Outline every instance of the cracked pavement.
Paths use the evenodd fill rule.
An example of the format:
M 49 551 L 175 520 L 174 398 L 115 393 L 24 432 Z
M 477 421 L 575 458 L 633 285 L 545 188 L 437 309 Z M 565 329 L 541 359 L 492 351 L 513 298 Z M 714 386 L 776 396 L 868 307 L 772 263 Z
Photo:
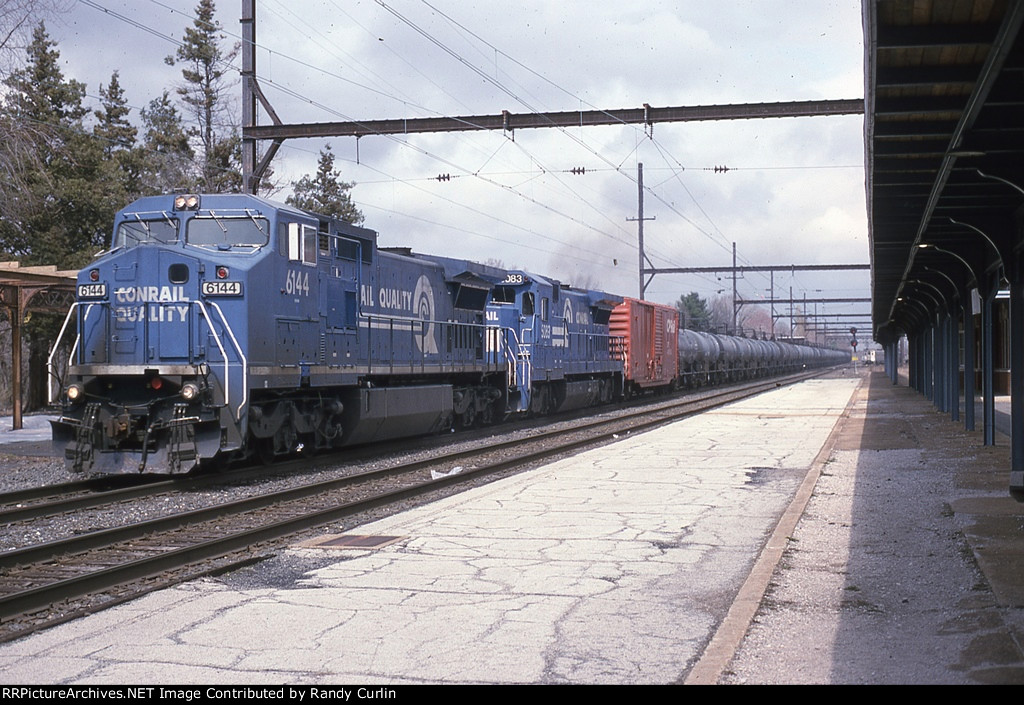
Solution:
M 858 378 L 842 377 L 805 382 L 709 412 L 363 526 L 350 533 L 402 536 L 401 540 L 378 551 L 295 548 L 274 559 L 227 576 L 184 584 L 0 647 L 0 680 L 6 683 L 505 683 L 669 683 L 685 676 L 724 617 L 764 543 L 850 400 Z

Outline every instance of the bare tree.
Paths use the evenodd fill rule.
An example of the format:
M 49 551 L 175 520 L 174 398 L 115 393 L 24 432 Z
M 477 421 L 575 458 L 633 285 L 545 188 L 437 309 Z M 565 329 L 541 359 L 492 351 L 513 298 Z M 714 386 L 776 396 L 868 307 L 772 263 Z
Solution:
M 5 202 L 0 211 L 0 219 L 17 221 L 28 214 L 21 211 L 28 201 L 23 198 L 13 198 L 12 194 L 26 194 L 30 189 L 25 175 L 41 173 L 37 146 L 44 138 L 45 127 L 23 119 L 15 112 L 0 109 L 0 197 Z M 8 82 L 13 72 L 23 66 L 28 56 L 27 50 L 36 27 L 44 18 L 53 14 L 66 4 L 56 0 L 0 0 L 0 85 Z M 53 185 L 44 183 L 43 188 Z
M 721 333 L 731 330 L 733 326 L 732 301 L 731 296 L 721 295 L 716 295 L 710 299 L 708 304 L 710 315 L 710 330 Z
M 70 4 L 59 0 L 0 0 L 0 81 L 4 80 L 11 71 L 22 63 L 35 26 L 41 21 L 61 10 Z
M 754 335 L 759 337 L 772 335 L 772 322 L 770 312 L 766 309 L 760 306 L 755 306 L 747 305 L 740 310 L 738 318 L 738 326 L 747 336 Z

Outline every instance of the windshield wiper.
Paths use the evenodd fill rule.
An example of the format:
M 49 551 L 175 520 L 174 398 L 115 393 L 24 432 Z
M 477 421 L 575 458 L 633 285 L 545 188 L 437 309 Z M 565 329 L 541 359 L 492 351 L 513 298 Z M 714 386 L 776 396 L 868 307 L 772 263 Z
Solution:
M 259 224 L 257 219 L 249 209 L 245 209 L 246 215 L 251 219 L 253 223 L 263 236 L 267 236 L 267 233 L 263 231 L 262 227 Z
M 223 225 L 218 217 L 214 211 L 210 210 L 209 213 L 212 218 L 221 229 L 224 235 L 228 235 L 228 229 Z
M 137 213 L 133 214 L 138 223 L 142 225 L 146 232 L 148 239 L 151 235 L 151 229 L 147 221 L 141 219 L 141 216 Z M 137 238 L 135 239 L 140 242 L 142 241 Z

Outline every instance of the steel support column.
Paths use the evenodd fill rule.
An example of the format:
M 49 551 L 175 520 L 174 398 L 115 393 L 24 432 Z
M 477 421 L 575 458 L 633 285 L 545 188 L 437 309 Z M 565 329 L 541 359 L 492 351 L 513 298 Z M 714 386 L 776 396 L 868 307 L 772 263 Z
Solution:
M 932 397 L 934 406 L 941 412 L 945 412 L 946 396 L 945 386 L 946 376 L 946 362 L 945 358 L 946 344 L 946 319 L 941 310 L 937 310 L 933 339 L 933 353 L 934 357 L 933 366 L 934 393 Z
M 886 349 L 886 362 L 890 379 L 893 385 L 898 384 L 898 374 L 899 362 L 898 358 L 899 340 L 889 343 Z
M 23 303 L 20 288 L 16 294 L 9 310 L 12 340 L 12 430 L 21 430 L 23 426 L 22 387 L 22 345 Z
M 974 402 L 976 394 L 975 371 L 975 344 L 973 306 L 970 290 L 965 290 L 961 296 L 961 303 L 964 332 L 964 418 L 965 431 L 975 431 L 975 411 Z
M 917 352 L 917 335 L 913 334 L 908 335 L 908 386 L 912 389 L 919 391 L 917 380 L 918 369 Z
M 918 333 L 908 338 L 908 376 L 909 386 L 916 391 L 922 394 L 921 373 L 921 359 L 920 354 L 921 342 L 921 334 Z
M 960 406 L 959 402 L 960 390 L 959 369 L 960 365 L 959 354 L 959 318 L 957 314 L 957 307 L 954 301 L 947 318 L 948 323 L 947 346 L 947 402 L 951 420 L 957 423 L 960 419 Z
M 1010 309 L 1009 314 L 1010 336 L 1011 448 L 1011 462 L 1009 487 L 1011 495 L 1019 501 L 1024 500 L 1024 256 L 1018 250 L 1014 255 L 1013 267 L 1006 267 L 1007 273 L 1013 272 L 1010 284 Z
M 981 333 L 982 365 L 983 423 L 984 445 L 990 446 L 995 445 L 994 371 L 993 347 L 994 343 L 993 322 L 993 305 L 998 287 L 994 278 L 989 278 L 984 292 L 979 292 L 983 295 Z
M 924 333 L 924 342 L 922 346 L 923 363 L 922 367 L 924 394 L 929 401 L 934 401 L 934 325 L 932 322 Z
M 914 336 L 909 345 L 909 361 L 912 367 L 911 386 L 914 390 L 923 395 L 923 355 L 922 351 L 923 345 L 923 332 L 918 332 Z

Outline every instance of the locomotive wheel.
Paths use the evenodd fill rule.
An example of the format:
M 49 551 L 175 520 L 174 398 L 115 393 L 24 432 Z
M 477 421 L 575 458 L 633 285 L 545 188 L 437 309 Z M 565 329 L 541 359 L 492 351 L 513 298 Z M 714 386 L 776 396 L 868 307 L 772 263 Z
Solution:
M 275 461 L 274 444 L 273 437 L 269 438 L 255 438 L 253 442 L 255 454 L 263 465 L 267 466 L 271 465 Z
M 494 403 L 487 403 L 484 407 L 479 415 L 479 421 L 482 426 L 486 426 L 491 425 L 494 421 Z
M 454 400 L 454 421 L 458 429 L 467 429 L 472 427 L 477 420 L 477 399 L 475 391 L 471 388 L 467 388 L 456 393 Z
M 546 415 L 549 411 L 550 407 L 549 394 L 549 390 L 546 384 L 535 388 L 533 397 L 534 403 L 534 411 L 535 415 Z
M 306 457 L 311 458 L 317 455 L 319 451 L 319 447 L 317 443 L 317 437 L 315 433 L 310 434 L 301 434 L 298 439 L 298 442 L 301 446 L 301 450 L 298 450 L 298 454 L 302 457 Z

